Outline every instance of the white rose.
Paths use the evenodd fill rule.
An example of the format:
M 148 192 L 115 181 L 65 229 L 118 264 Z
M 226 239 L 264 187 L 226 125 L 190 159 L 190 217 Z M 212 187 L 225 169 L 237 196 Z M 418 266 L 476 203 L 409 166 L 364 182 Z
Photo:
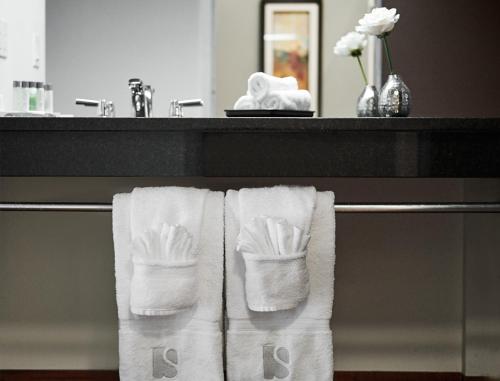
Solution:
M 363 18 L 359 20 L 359 26 L 356 27 L 356 31 L 361 33 L 365 33 L 370 35 L 379 36 L 386 34 L 392 31 L 396 23 L 399 19 L 400 15 L 395 13 L 398 11 L 394 8 L 390 9 L 383 7 L 374 9 L 369 13 L 365 14 Z
M 367 40 L 365 35 L 357 32 L 349 32 L 341 38 L 336 44 L 334 48 L 334 54 L 341 56 L 360 56 L 367 44 Z

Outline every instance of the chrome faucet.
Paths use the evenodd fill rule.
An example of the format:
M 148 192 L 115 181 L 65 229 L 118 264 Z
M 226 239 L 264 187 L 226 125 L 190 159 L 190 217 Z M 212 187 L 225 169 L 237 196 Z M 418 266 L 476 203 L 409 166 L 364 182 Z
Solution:
M 74 102 L 78 105 L 88 106 L 93 107 L 97 107 L 97 115 L 100 117 L 115 117 L 115 107 L 112 101 L 106 101 L 105 99 L 97 100 L 83 99 L 77 98 Z
M 131 91 L 132 101 L 132 115 L 136 117 L 146 117 L 148 118 L 153 116 L 153 99 L 154 89 L 148 85 L 144 85 L 140 79 L 136 78 L 129 79 L 129 87 Z
M 184 116 L 183 113 L 183 107 L 203 106 L 204 104 L 202 100 L 200 99 L 196 99 L 184 100 L 180 101 L 175 99 L 170 102 L 170 105 L 169 116 L 172 117 L 182 118 Z

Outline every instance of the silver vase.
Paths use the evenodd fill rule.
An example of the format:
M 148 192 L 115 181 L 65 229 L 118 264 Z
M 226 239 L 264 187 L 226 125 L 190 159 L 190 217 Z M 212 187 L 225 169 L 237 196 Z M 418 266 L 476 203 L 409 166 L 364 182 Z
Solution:
M 376 117 L 379 115 L 378 110 L 378 102 L 379 98 L 378 96 L 378 92 L 375 86 L 366 85 L 364 89 L 360 96 L 359 96 L 356 109 L 358 117 Z
M 385 117 L 406 117 L 410 114 L 411 100 L 411 94 L 409 89 L 403 81 L 400 75 L 396 74 L 390 74 L 386 82 L 381 89 L 379 99 L 379 115 Z

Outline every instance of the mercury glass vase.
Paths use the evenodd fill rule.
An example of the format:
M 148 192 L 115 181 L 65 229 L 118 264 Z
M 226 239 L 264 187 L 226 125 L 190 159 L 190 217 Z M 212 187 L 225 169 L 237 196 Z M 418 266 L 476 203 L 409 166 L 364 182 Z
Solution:
M 375 117 L 379 116 L 378 109 L 378 92 L 375 86 L 366 85 L 364 89 L 360 96 L 359 96 L 356 109 L 358 117 Z
M 390 74 L 386 82 L 381 89 L 379 99 L 379 114 L 383 117 L 406 117 L 410 114 L 411 102 L 411 94 L 409 89 L 403 81 L 400 75 L 396 74 Z

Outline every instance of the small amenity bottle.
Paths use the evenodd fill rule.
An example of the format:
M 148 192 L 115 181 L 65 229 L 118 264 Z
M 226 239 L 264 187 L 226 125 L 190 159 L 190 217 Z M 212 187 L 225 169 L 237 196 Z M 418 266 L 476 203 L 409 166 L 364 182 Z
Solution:
M 45 101 L 44 86 L 43 82 L 36 82 L 36 111 L 40 112 L 44 112 L 44 103 Z
M 29 110 L 30 112 L 37 111 L 37 95 L 36 82 L 30 81 L 29 84 Z
M 48 113 L 53 114 L 54 112 L 53 89 L 51 84 L 45 84 L 44 86 L 45 94 L 45 98 L 44 107 L 45 113 Z
M 23 111 L 22 108 L 22 91 L 21 82 L 19 81 L 13 81 L 12 103 L 12 111 L 16 112 L 20 112 Z
M 29 110 L 29 96 L 30 98 L 29 89 L 29 82 L 25 81 L 21 81 L 21 109 L 18 111 L 24 112 L 28 112 Z

